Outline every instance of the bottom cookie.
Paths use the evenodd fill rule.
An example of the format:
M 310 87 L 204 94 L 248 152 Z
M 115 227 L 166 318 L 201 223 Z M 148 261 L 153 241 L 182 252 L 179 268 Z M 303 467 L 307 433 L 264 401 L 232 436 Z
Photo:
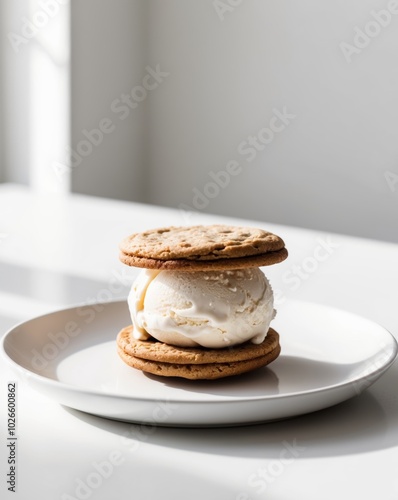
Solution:
M 127 365 L 145 372 L 165 377 L 179 377 L 194 380 L 210 380 L 242 374 L 267 365 L 276 359 L 280 355 L 279 335 L 272 328 L 262 344 L 256 345 L 246 343 L 229 349 L 179 348 L 151 340 L 147 344 L 148 353 L 156 352 L 156 360 L 143 358 L 153 358 L 153 355 L 143 353 L 141 357 L 131 354 L 132 351 L 125 328 L 119 334 L 117 338 L 118 354 Z M 198 351 L 204 352 L 203 359 L 207 361 L 211 358 L 211 362 L 198 363 Z M 166 362 L 165 359 L 176 358 L 176 353 L 179 354 L 175 362 Z M 247 357 L 248 347 L 252 356 L 248 359 L 241 359 Z M 147 342 L 139 341 L 141 345 Z M 137 342 L 132 340 L 133 344 Z

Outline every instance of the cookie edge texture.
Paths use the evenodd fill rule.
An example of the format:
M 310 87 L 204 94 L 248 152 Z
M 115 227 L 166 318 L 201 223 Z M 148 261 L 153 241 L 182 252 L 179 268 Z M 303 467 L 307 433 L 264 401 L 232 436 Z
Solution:
M 126 365 L 146 373 L 150 373 L 162 377 L 175 377 L 193 380 L 212 380 L 240 375 L 266 366 L 277 359 L 281 351 L 280 344 L 274 350 L 263 356 L 248 360 L 229 363 L 214 363 L 197 365 L 191 364 L 175 364 L 144 360 L 130 355 L 118 347 L 118 354 Z
M 127 354 L 136 358 L 140 358 L 144 360 L 183 365 L 190 364 L 233 363 L 232 362 L 251 360 L 265 355 L 274 350 L 279 344 L 279 335 L 273 328 L 269 328 L 267 335 L 262 343 L 256 344 L 249 342 L 229 347 L 218 349 L 214 349 L 198 347 L 181 347 L 166 344 L 162 342 L 147 340 L 142 341 L 132 338 L 133 327 L 130 325 L 121 330 L 117 336 L 117 345 Z
M 224 270 L 244 269 L 244 268 L 268 266 L 282 262 L 288 257 L 288 252 L 285 247 L 280 250 L 252 256 L 244 257 L 227 258 L 210 260 L 172 259 L 168 260 L 164 260 L 149 258 L 137 257 L 120 252 L 119 257 L 121 262 L 129 266 L 141 268 L 173 271 L 174 270 L 190 272 L 199 271 Z

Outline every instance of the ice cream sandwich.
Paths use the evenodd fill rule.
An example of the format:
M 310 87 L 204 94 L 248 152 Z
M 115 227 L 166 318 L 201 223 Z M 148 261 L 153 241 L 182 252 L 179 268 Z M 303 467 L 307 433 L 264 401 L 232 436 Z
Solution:
M 272 288 L 260 267 L 282 262 L 288 256 L 283 240 L 278 236 L 262 229 L 220 225 L 206 226 L 170 227 L 150 230 L 128 236 L 120 243 L 120 260 L 128 265 L 143 268 L 133 284 L 128 300 L 132 323 L 121 331 L 116 339 L 120 358 L 128 365 L 146 372 L 162 376 L 196 379 L 213 379 L 236 375 L 262 367 L 275 360 L 280 353 L 279 334 L 269 326 L 275 314 Z

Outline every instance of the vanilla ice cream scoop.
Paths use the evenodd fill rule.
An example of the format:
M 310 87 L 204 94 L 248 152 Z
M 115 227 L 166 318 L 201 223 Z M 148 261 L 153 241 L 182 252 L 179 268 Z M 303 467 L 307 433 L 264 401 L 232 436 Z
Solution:
M 222 271 L 203 271 L 191 272 L 143 270 L 134 282 L 128 298 L 128 303 L 134 327 L 134 337 L 145 341 L 149 335 L 165 343 L 178 346 L 189 347 L 201 346 L 211 348 L 222 348 L 250 341 L 256 344 L 262 343 L 267 334 L 270 323 L 275 315 L 273 304 L 273 292 L 267 279 L 259 267 L 246 269 Z

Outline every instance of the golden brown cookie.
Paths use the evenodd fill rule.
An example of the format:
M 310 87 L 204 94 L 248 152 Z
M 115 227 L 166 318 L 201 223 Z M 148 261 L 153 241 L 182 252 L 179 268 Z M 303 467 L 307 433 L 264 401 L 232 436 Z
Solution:
M 202 271 L 214 269 L 235 269 L 270 265 L 283 261 L 288 255 L 283 241 L 279 236 L 261 229 L 244 227 L 220 225 L 209 226 L 194 226 L 172 227 L 149 230 L 142 233 L 136 233 L 124 239 L 120 245 L 120 260 L 124 263 L 131 266 L 153 269 L 171 270 Z
M 144 360 L 144 359 L 131 356 L 119 348 L 118 351 L 121 358 L 127 365 L 145 372 L 160 376 L 169 377 L 177 377 L 195 380 L 208 380 L 221 378 L 238 375 L 266 366 L 277 358 L 280 352 L 279 346 L 268 354 L 251 360 L 242 361 L 227 363 L 214 363 L 197 365 L 193 364 L 175 364 Z
M 191 379 L 216 379 L 241 374 L 265 366 L 275 360 L 280 355 L 279 335 L 271 328 L 262 344 L 253 344 L 249 342 L 229 348 L 217 349 L 195 348 L 187 348 L 168 345 L 154 340 L 142 341 L 131 338 L 131 327 L 126 327 L 118 334 L 117 343 L 119 356 L 128 365 L 137 369 L 157 375 L 169 377 L 179 377 Z
M 119 257 L 122 262 L 130 266 L 149 269 L 191 271 L 231 270 L 272 265 L 281 262 L 287 258 L 288 254 L 287 250 L 284 248 L 280 250 L 254 256 L 238 258 L 228 258 L 213 260 L 207 260 L 178 259 L 164 260 L 137 257 L 125 254 L 121 252 Z
M 279 336 L 276 331 L 270 328 L 263 342 L 259 344 L 255 344 L 251 342 L 224 348 L 214 349 L 199 347 L 184 347 L 169 345 L 152 338 L 143 341 L 134 338 L 132 334 L 134 326 L 130 325 L 122 329 L 119 333 L 117 339 L 118 345 L 127 353 L 133 356 L 148 360 L 181 364 L 202 364 L 218 362 L 231 362 L 242 361 L 265 355 L 274 349 L 279 345 Z

